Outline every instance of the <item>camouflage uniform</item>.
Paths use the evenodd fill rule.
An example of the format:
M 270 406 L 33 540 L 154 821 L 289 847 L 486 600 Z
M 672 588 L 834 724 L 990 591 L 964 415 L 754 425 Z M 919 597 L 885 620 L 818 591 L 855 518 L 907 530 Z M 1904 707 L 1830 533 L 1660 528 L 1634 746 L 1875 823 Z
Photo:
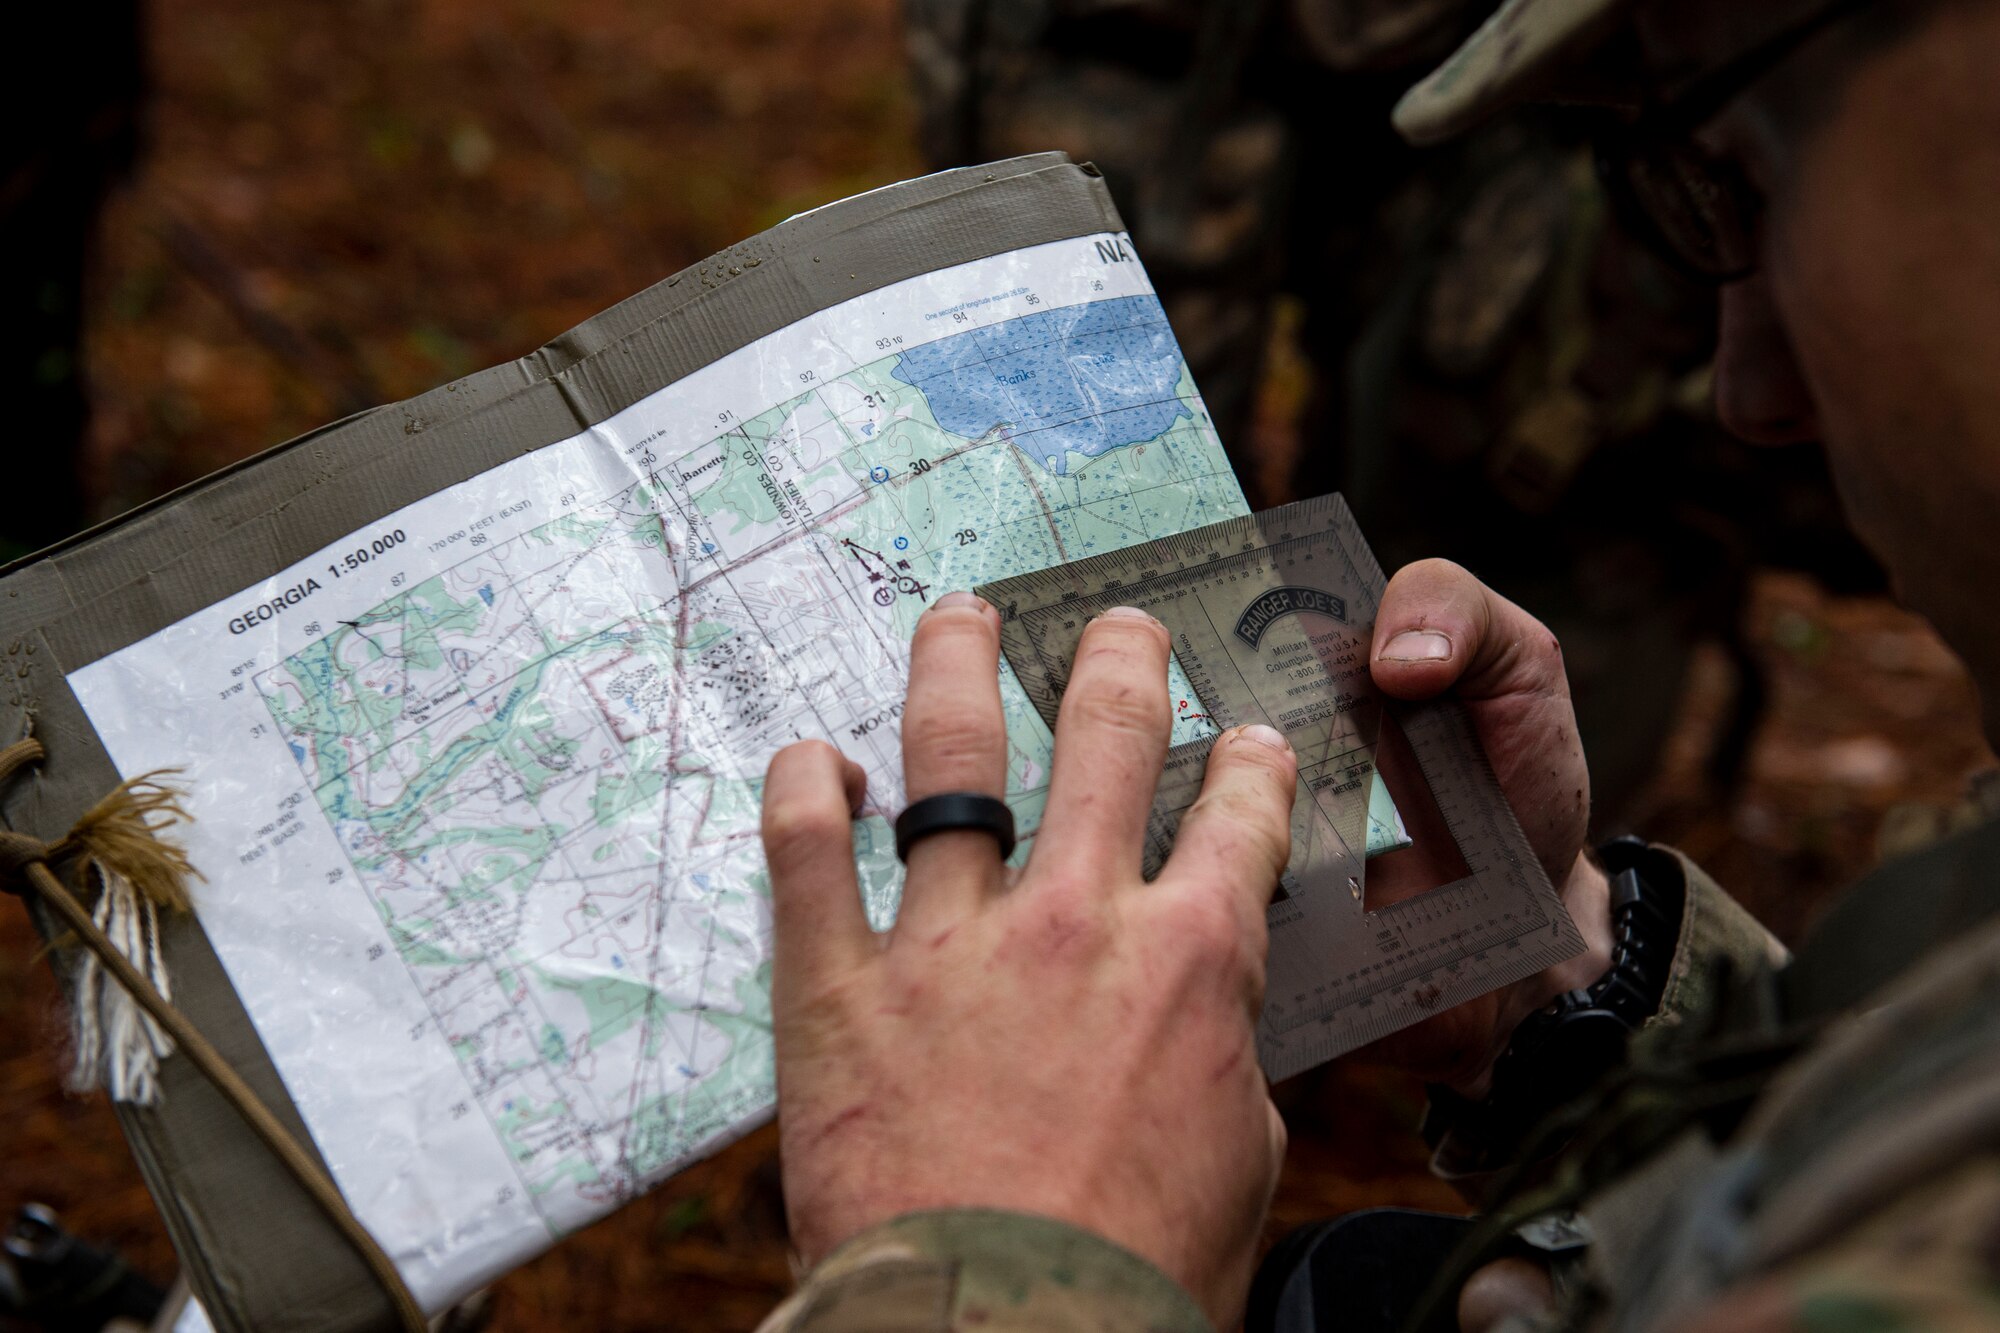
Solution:
M 1305 253 L 1343 270 L 1313 311 L 1351 384 L 1342 479 L 1393 500 L 1399 466 L 1438 469 L 1456 458 L 1497 492 L 1525 514 L 1579 494 L 1608 442 L 1657 427 L 1683 357 L 1687 295 L 1641 259 L 1621 259 L 1577 152 L 1543 129 L 1482 131 L 1433 164 L 1414 163 L 1368 127 L 1395 69 L 1470 9 L 1454 0 L 1312 0 L 1244 5 L 1231 19 L 1190 0 L 908 0 L 933 152 L 948 160 L 1060 145 L 1107 166 L 1220 420 L 1241 422 L 1269 304 Z M 1572 1146 L 1498 1189 L 1485 1230 L 1503 1240 L 1554 1219 L 1562 1235 L 1590 1239 L 1583 1259 L 1558 1266 L 1559 1328 L 1893 1331 L 2000 1327 L 2000 820 L 1878 870 L 1828 916 L 1794 961 L 1699 869 L 1676 857 L 1686 900 L 1669 990 L 1620 1073 L 1571 1114 Z M 917 1214 L 868 1231 L 824 1262 L 765 1326 L 773 1333 L 989 1327 L 1123 1331 L 1206 1328 L 1201 1312 L 1160 1272 L 1100 1240 L 1047 1219 L 972 1211 Z M 1462 132 L 1518 90 L 1520 66 L 1562 54 L 1627 0 L 1510 0 L 1495 21 L 1397 109 L 1398 128 L 1424 143 Z M 1337 171 L 1303 168 L 1317 139 L 1337 141 Z M 1309 83 L 1318 119 L 1299 118 L 1300 91 L 1273 70 Z M 1312 233 L 1300 237 L 1298 195 L 1317 192 Z M 1435 1165 L 1459 1175 L 1447 1137 Z M 1482 1256 L 1475 1246 L 1453 1268 L 1462 1277 Z M 1312 83 L 1302 69 L 1315 64 L 1339 77 Z M 1148 170 L 1184 179 L 1148 186 Z M 1626 660 L 1650 651 L 1627 638 Z
M 1621 1332 L 1696 1326 L 1735 1330 L 1910 1330 L 2000 1326 L 2000 957 L 2000 824 L 1989 824 L 1887 867 L 1862 882 L 1804 946 L 1790 974 L 1749 969 L 1736 985 L 1690 1012 L 1691 1022 L 1638 1044 L 1633 1063 L 1647 1076 L 1623 1098 L 1630 1115 L 1694 1122 L 1649 1144 L 1644 1159 L 1610 1171 L 1581 1208 L 1593 1236 L 1586 1265 L 1568 1291 L 1565 1324 Z M 1766 1050 L 1784 1051 L 1808 1023 L 1818 1029 L 1749 1102 L 1738 1128 L 1723 1066 Z M 1863 992 L 1859 980 L 1886 967 L 1909 963 L 1890 984 Z
M 1882 869 L 1861 884 L 1802 953 L 1813 966 L 1803 987 L 1783 969 L 1785 951 L 1697 868 L 1682 861 L 1688 896 L 1670 984 L 1659 1013 L 1635 1040 L 1631 1069 L 1586 1110 L 1591 1132 L 1495 1211 L 1506 1229 L 1552 1214 L 1591 1244 L 1561 1275 L 1562 1313 L 1546 1327 L 1640 1333 L 1660 1329 L 1879 1331 L 2000 1327 L 2000 912 L 2000 821 Z M 764 1333 L 843 1333 L 847 1330 L 1037 1329 L 1117 1332 L 1208 1328 L 1195 1304 L 1155 1268 L 1091 1235 L 1047 1219 L 970 1209 L 909 1215 L 869 1231 L 828 1258 L 764 1326 Z M 1859 982 L 1869 969 L 1845 966 L 1864 937 L 1878 968 L 1884 956 L 1921 963 L 1878 990 Z M 1790 1012 L 1838 1011 L 1804 1042 L 1772 997 L 1791 977 Z M 1885 941 L 1873 903 L 1909 904 L 1892 917 L 1906 938 Z M 1437 1164 L 1450 1175 L 1449 1140 Z
M 974 1327 L 999 1333 L 1076 1330 L 1097 1333 L 1209 1333 L 1210 1322 L 1188 1294 L 1151 1265 L 1092 1234 L 1046 1218 L 989 1210 L 971 1209 L 910 1214 L 869 1230 L 824 1260 L 796 1293 L 761 1326 L 760 1333 L 936 1333 Z

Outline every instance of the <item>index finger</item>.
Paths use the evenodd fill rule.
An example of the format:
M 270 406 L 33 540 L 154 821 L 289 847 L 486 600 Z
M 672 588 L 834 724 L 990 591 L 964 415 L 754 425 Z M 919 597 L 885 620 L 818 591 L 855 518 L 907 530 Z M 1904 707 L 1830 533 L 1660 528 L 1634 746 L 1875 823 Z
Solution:
M 1132 608 L 1116 608 L 1094 619 L 1085 629 L 1059 709 L 1049 795 L 1030 865 L 1061 868 L 1092 884 L 1111 884 L 1140 874 L 1146 820 L 1164 763 L 1172 721 L 1167 689 L 1168 636 L 1154 616 Z
M 1568 694 L 1559 641 L 1528 612 L 1491 590 L 1467 570 L 1451 561 L 1432 559 L 1407 565 L 1390 580 L 1378 611 L 1371 654 L 1371 673 L 1377 686 L 1392 697 L 1407 700 L 1427 699 L 1454 688 L 1468 702 L 1512 695 Z

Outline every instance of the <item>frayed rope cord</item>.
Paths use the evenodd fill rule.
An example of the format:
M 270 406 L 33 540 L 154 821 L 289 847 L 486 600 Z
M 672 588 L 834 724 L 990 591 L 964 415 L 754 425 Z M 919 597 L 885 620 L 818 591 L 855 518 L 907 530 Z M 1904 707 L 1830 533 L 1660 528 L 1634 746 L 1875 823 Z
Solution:
M 261 1139 L 362 1260 L 382 1288 L 404 1333 L 422 1333 L 429 1325 L 394 1264 L 350 1209 L 332 1180 L 221 1055 L 107 936 L 80 899 L 55 874 L 51 865 L 70 866 L 79 886 L 90 884 L 93 875 L 118 874 L 131 882 L 148 904 L 170 910 L 188 909 L 187 880 L 195 874 L 183 851 L 157 838 L 152 815 L 185 818 L 171 792 L 149 776 L 126 781 L 85 814 L 64 839 L 50 845 L 19 832 L 0 830 L 0 887 L 24 897 L 30 892 L 61 921 Z M 0 750 L 0 786 L 46 756 L 40 741 L 30 736 Z

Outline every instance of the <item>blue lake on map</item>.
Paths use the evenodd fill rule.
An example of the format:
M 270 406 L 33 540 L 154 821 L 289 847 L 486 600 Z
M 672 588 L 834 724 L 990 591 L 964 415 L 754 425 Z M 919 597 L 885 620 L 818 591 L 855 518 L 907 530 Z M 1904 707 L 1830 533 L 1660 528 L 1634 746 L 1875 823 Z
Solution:
M 1093 458 L 1110 450 L 1155 439 L 1192 410 L 1176 394 L 1185 364 L 1158 299 L 1148 295 L 1105 300 L 1026 316 L 904 351 L 894 375 L 923 391 L 938 423 L 952 433 L 976 440 L 1005 425 L 1018 448 L 1057 473 L 1066 471 L 1069 452 Z

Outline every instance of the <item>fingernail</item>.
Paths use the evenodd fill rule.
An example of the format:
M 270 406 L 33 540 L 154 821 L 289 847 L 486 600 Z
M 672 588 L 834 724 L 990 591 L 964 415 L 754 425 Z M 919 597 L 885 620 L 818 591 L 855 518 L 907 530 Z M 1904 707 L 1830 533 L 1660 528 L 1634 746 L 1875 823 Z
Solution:
M 1429 630 L 1406 630 L 1393 637 L 1380 655 L 1382 660 L 1404 662 L 1447 661 L 1452 655 L 1453 647 L 1450 639 L 1444 634 Z
M 985 608 L 988 604 L 975 594 L 969 591 L 960 590 L 945 594 L 934 604 L 934 609 L 958 608 L 962 607 Z
M 1278 751 L 1289 753 L 1292 748 L 1284 735 L 1273 727 L 1263 724 L 1252 724 L 1242 728 L 1238 734 L 1241 739 L 1261 744 Z
M 1105 617 L 1112 618 L 1138 619 L 1150 622 L 1157 623 L 1157 618 L 1145 611 L 1137 608 L 1126 606 L 1120 606 L 1109 609 L 1102 613 Z

